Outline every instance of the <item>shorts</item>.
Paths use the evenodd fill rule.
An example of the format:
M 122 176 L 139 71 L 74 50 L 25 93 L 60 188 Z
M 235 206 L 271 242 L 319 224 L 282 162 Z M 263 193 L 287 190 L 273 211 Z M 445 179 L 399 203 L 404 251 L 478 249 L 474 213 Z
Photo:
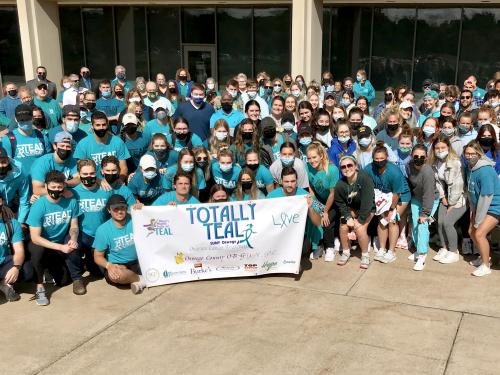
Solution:
M 140 275 L 142 274 L 138 260 L 122 264 L 118 263 L 114 263 L 114 264 L 123 265 L 128 269 L 137 274 Z M 107 269 L 100 267 L 99 267 L 104 274 L 104 276 L 107 282 L 111 285 L 117 286 L 118 285 L 122 285 L 120 284 L 115 283 L 109 279 Z

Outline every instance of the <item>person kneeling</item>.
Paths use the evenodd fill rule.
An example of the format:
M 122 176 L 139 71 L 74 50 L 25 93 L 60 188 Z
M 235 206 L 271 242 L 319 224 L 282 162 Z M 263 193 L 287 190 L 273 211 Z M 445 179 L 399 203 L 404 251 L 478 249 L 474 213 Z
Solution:
M 98 266 L 102 267 L 106 280 L 113 285 L 119 284 L 124 285 L 130 284 L 132 292 L 135 294 L 142 292 L 146 285 L 141 273 L 134 242 L 132 219 L 127 212 L 127 203 L 124 197 L 115 193 L 108 199 L 106 208 L 112 218 L 98 227 L 93 245 L 94 249 L 94 261 Z

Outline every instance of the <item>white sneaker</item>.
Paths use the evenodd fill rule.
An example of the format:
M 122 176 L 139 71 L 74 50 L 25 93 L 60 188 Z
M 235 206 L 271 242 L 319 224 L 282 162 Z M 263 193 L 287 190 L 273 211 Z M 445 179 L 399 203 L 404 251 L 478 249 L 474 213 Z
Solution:
M 320 258 L 323 254 L 323 247 L 322 245 L 318 245 L 317 249 L 312 251 L 309 258 L 311 260 L 315 260 Z
M 426 256 L 423 256 L 419 255 L 417 260 L 413 268 L 414 271 L 421 271 L 425 268 L 425 264 Z
M 340 242 L 338 238 L 335 238 L 334 241 L 334 245 L 333 250 L 338 253 L 340 252 Z
M 440 248 L 436 255 L 432 258 L 434 259 L 432 260 L 439 261 L 448 253 L 448 250 L 445 248 Z
M 474 260 L 469 262 L 469 264 L 475 267 L 478 267 L 483 263 L 482 258 L 480 255 L 479 257 Z M 491 256 L 489 259 L 489 264 L 491 267 Z
M 384 258 L 386 252 L 385 249 L 378 249 L 375 254 L 374 259 L 374 260 L 382 262 Z
M 395 255 L 394 251 L 388 250 L 385 254 L 382 260 L 380 261 L 387 264 L 388 263 L 390 263 L 396 260 L 397 259 Z
M 449 264 L 454 263 L 459 261 L 459 256 L 458 252 L 455 252 L 447 251 L 447 253 L 439 259 L 439 263 L 444 264 Z
M 324 258 L 325 262 L 333 262 L 336 254 L 334 249 L 332 248 L 327 248 L 325 254 Z
M 491 273 L 491 269 L 487 266 L 485 264 L 481 264 L 480 266 L 476 268 L 476 270 L 471 274 L 474 276 L 480 277 L 485 276 Z
M 411 253 L 408 257 L 408 260 L 415 262 L 416 262 L 418 257 L 418 253 L 416 251 L 415 253 Z

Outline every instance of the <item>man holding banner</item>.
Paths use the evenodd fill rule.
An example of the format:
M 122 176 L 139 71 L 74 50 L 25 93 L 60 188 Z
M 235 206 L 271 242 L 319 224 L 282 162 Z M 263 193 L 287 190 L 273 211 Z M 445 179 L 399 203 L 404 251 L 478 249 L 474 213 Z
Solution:
M 192 204 L 200 203 L 197 198 L 196 198 L 190 194 L 191 188 L 191 178 L 186 172 L 179 171 L 174 177 L 174 182 L 173 186 L 175 190 L 170 192 L 164 193 L 155 200 L 152 205 L 153 206 Z

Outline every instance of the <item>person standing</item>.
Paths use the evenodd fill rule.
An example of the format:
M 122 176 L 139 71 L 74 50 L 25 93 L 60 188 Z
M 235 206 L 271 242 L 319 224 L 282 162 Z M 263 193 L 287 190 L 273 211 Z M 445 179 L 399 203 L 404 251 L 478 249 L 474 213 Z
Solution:
M 26 86 L 32 90 L 30 91 L 35 91 L 38 86 L 43 83 L 47 86 L 47 96 L 55 100 L 56 100 L 57 96 L 57 88 L 55 83 L 47 79 L 47 69 L 43 66 L 38 66 L 36 69 L 37 78 L 33 79 L 26 82 Z

